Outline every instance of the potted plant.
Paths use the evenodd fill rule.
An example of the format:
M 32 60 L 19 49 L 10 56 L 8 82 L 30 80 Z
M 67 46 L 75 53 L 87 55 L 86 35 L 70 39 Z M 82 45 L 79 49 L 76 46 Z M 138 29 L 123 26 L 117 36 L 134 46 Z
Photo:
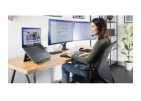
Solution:
M 127 35 L 127 36 L 122 38 L 121 40 L 124 44 L 124 46 L 127 51 L 127 53 L 123 52 L 120 53 L 123 54 L 127 56 L 128 60 L 129 61 L 124 61 L 126 70 L 132 70 L 133 65 L 133 61 L 130 61 L 130 58 L 133 58 L 133 56 L 130 56 L 130 53 L 133 49 L 133 25 L 128 29 L 127 30 L 126 26 L 124 26 L 124 30 Z

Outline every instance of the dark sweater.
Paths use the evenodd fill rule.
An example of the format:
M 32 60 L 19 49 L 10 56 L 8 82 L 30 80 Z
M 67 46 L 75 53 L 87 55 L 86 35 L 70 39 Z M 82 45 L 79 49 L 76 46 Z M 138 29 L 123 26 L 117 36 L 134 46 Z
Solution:
M 88 68 L 89 67 L 92 60 L 93 59 L 94 59 L 93 64 L 92 62 L 91 68 L 97 68 L 100 63 L 101 57 L 102 59 L 102 54 L 106 47 L 107 48 L 109 45 L 109 41 L 106 39 L 101 39 L 97 41 L 94 46 L 93 49 L 85 49 L 86 52 L 90 52 L 91 53 L 87 56 L 89 57 L 81 57 L 74 55 L 70 56 L 75 60 L 85 64 Z M 94 72 L 90 72 L 90 77 L 92 78 L 96 78 L 97 74 L 95 71 Z M 83 70 L 81 71 L 84 73 L 85 73 Z

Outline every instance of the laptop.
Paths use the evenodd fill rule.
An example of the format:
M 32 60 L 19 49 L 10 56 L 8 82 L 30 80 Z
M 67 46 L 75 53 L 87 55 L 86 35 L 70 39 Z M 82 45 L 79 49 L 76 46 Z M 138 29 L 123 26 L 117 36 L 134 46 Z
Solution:
M 24 60 L 25 63 L 27 60 L 28 59 L 25 59 L 26 58 L 28 58 L 29 61 L 30 59 L 31 60 L 36 64 L 42 63 L 50 59 L 51 57 L 51 56 L 43 46 L 42 47 L 41 40 L 41 28 L 22 28 L 22 48 L 23 48 L 25 52 L 25 56 Z

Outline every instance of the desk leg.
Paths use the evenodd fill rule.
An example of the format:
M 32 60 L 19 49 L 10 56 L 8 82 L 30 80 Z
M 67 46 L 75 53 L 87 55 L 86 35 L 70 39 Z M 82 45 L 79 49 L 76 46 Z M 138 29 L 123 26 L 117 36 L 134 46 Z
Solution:
M 30 82 L 28 75 L 25 74 L 28 81 L 29 84 Z
M 35 84 L 36 82 L 36 73 L 33 73 L 33 78 Z
M 11 83 L 13 83 L 16 71 L 15 69 L 13 72 L 13 73 L 11 81 Z

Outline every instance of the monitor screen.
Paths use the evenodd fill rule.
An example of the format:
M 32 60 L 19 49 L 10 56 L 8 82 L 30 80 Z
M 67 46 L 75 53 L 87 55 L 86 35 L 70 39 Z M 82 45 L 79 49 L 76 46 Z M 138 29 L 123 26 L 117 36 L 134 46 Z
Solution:
M 49 33 L 48 40 L 49 42 L 48 43 L 49 45 L 58 43 L 62 43 L 66 42 L 73 41 L 73 21 L 58 20 L 50 19 L 49 20 Z
M 30 44 L 39 43 L 41 42 L 41 28 L 22 28 L 22 45 L 26 45 Z
M 98 37 L 94 36 L 92 37 L 93 34 L 91 30 L 91 22 L 84 22 L 80 21 L 82 22 L 78 21 L 74 21 L 73 26 L 73 38 L 74 42 L 76 40 L 93 40 L 97 38 Z

